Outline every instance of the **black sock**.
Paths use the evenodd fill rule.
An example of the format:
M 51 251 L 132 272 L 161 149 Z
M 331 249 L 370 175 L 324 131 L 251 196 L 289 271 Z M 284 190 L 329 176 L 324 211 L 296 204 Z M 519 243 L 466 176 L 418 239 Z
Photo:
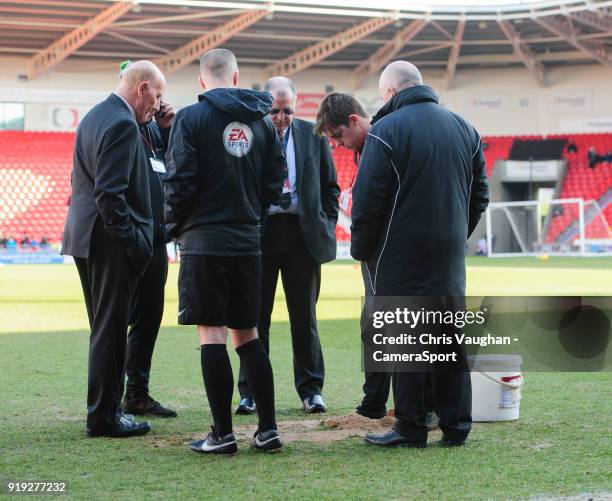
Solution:
M 231 406 L 233 391 L 233 373 L 225 344 L 207 344 L 201 346 L 201 362 L 204 384 L 214 422 L 214 429 L 216 434 L 220 437 L 224 436 L 232 432 L 232 427 Z
M 275 417 L 273 372 L 268 355 L 265 351 L 259 339 L 256 339 L 241 346 L 236 349 L 245 370 L 248 383 L 256 403 L 259 420 L 259 430 L 263 432 L 277 428 Z

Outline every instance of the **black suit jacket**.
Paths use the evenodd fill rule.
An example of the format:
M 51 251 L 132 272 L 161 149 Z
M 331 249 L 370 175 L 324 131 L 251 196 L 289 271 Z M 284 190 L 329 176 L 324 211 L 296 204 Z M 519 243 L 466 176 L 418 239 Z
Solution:
M 83 119 L 77 129 L 72 172 L 72 194 L 63 236 L 62 254 L 83 258 L 89 258 L 92 231 L 97 218 L 101 217 L 106 230 L 114 240 L 125 246 L 127 254 L 136 271 L 140 274 L 144 271 L 152 254 L 153 223 L 148 175 L 150 168 L 137 123 L 128 107 L 118 96 L 111 94 L 107 99 L 94 107 Z
M 312 123 L 297 118 L 292 121 L 293 139 L 295 151 L 299 222 L 307 249 L 315 261 L 323 263 L 336 259 L 336 225 L 338 217 L 338 199 L 340 191 L 337 181 L 336 171 L 327 138 L 314 135 Z

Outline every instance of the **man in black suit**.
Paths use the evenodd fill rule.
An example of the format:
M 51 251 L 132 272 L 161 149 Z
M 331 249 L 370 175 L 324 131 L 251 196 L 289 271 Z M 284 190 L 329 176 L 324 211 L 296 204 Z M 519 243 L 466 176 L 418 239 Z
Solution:
M 95 106 L 83 119 L 77 129 L 72 177 L 72 195 L 64 232 L 62 254 L 74 256 L 82 285 L 91 329 L 89 359 L 87 433 L 91 436 L 122 437 L 147 433 L 151 428 L 148 422 L 136 423 L 131 416 L 119 412 L 125 376 L 127 328 L 130 318 L 130 307 L 139 276 L 143 274 L 152 256 L 153 234 L 153 220 L 149 187 L 149 161 L 141 140 L 138 123 L 147 123 L 159 109 L 161 97 L 165 89 L 165 79 L 160 70 L 150 61 L 137 61 L 125 72 L 116 90 L 104 101 Z
M 324 380 L 324 362 L 317 329 L 316 310 L 321 278 L 321 264 L 336 259 L 336 229 L 339 189 L 336 180 L 336 173 L 327 139 L 314 136 L 312 123 L 294 118 L 297 96 L 294 82 L 284 77 L 274 77 L 266 82 L 264 90 L 271 93 L 274 99 L 270 115 L 283 145 L 287 167 L 287 175 L 284 182 L 282 199 L 268 209 L 262 240 L 262 300 L 258 327 L 259 337 L 269 353 L 269 330 L 279 272 L 283 283 L 290 318 L 293 352 L 295 385 L 306 413 L 325 412 L 327 408 L 321 396 Z M 236 412 L 240 414 L 254 413 L 255 404 L 242 367 L 238 387 L 242 398 Z

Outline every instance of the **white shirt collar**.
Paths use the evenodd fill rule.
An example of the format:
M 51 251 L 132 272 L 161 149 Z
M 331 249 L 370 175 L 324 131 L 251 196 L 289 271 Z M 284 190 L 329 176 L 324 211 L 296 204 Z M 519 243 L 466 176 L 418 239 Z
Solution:
M 136 117 L 134 109 L 131 106 L 123 97 L 116 92 L 113 92 L 113 94 L 120 98 L 127 107 L 131 113 L 134 119 L 136 120 Z

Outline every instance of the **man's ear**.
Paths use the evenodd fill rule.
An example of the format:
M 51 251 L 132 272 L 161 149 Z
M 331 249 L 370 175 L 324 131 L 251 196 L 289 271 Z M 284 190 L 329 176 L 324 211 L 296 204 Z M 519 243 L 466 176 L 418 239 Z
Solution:
M 348 117 L 348 122 L 349 126 L 358 127 L 360 123 L 359 116 L 355 114 L 350 114 Z
M 236 86 L 238 85 L 239 77 L 239 72 L 240 71 L 236 70 L 233 75 L 232 81 L 234 86 Z
M 200 74 L 198 78 L 199 82 L 199 83 L 202 89 L 206 90 L 206 86 L 204 80 L 203 80 L 201 75 Z
M 149 83 L 146 81 L 144 81 L 140 83 L 137 88 L 137 93 L 138 97 L 142 97 L 149 86 Z

